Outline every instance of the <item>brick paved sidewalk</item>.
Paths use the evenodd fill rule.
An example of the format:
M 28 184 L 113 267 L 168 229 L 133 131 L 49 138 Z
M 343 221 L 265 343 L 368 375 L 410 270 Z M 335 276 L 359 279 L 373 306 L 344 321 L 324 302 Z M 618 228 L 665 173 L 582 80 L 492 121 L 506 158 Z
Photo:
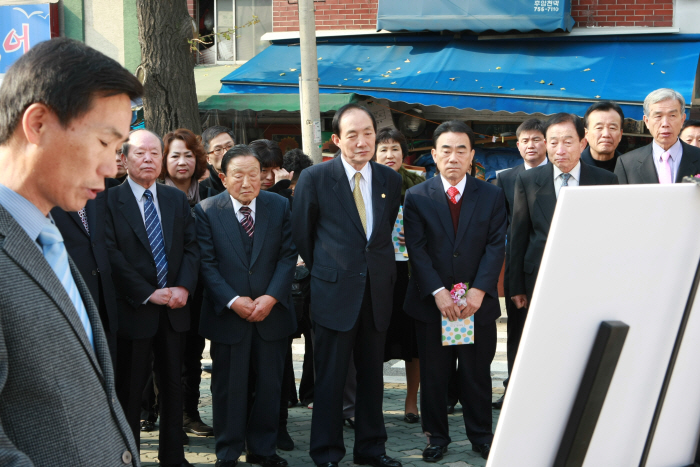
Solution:
M 384 417 L 388 435 L 387 454 L 400 460 L 404 467 L 425 467 L 429 465 L 422 461 L 421 454 L 427 442 L 421 431 L 420 424 L 406 424 L 403 419 L 405 384 L 385 384 L 384 401 Z M 308 454 L 312 410 L 298 406 L 290 409 L 288 425 L 288 430 L 295 443 L 295 450 L 288 452 L 278 450 L 278 454 L 288 461 L 290 467 L 312 467 L 313 463 Z M 466 438 L 462 416 L 461 408 L 459 405 L 454 414 L 449 416 L 450 432 L 452 442 L 444 459 L 436 464 L 452 467 L 485 466 L 486 461 L 471 450 L 471 445 Z M 216 460 L 213 437 L 209 438 L 189 435 L 190 444 L 184 448 L 187 460 L 198 467 L 214 465 Z M 144 467 L 158 466 L 157 456 L 158 444 L 158 430 L 150 433 L 142 433 L 141 440 L 142 451 L 141 458 Z M 211 424 L 212 418 L 210 383 L 209 375 L 204 372 L 201 387 L 200 414 L 206 423 Z M 352 457 L 352 450 L 354 431 L 345 426 L 344 433 L 347 454 L 339 466 L 344 467 L 353 466 Z M 494 431 L 500 411 L 493 410 Z M 502 392 L 502 388 L 494 388 L 494 400 L 501 395 L 495 393 Z M 245 456 L 241 456 L 240 463 L 241 467 L 248 466 L 244 462 Z

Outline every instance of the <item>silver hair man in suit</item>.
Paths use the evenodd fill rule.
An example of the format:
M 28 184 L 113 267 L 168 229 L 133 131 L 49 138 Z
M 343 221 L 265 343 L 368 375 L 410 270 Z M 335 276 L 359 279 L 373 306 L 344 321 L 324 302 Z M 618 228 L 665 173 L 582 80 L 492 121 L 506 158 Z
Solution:
M 297 254 L 292 239 L 289 201 L 277 194 L 261 191 L 261 164 L 251 147 L 239 144 L 227 151 L 222 160 L 221 179 L 227 191 L 208 199 L 196 206 L 197 232 L 202 252 L 201 276 L 205 287 L 199 333 L 211 340 L 213 413 L 216 442 L 216 467 L 235 467 L 244 447 L 247 451 L 246 462 L 267 467 L 281 467 L 289 464 L 275 452 L 279 422 L 281 392 L 288 338 L 296 329 L 296 320 L 291 293 Z M 255 401 L 247 411 L 248 384 L 254 384 Z M 249 368 L 258 375 L 254 383 L 249 380 Z
M 679 135 L 686 117 L 685 110 L 685 100 L 681 94 L 671 89 L 661 88 L 652 92 L 646 97 L 643 105 L 644 109 L 644 121 L 654 139 L 651 144 L 642 147 L 620 156 L 615 167 L 615 173 L 618 177 L 620 184 L 635 184 L 676 183 L 682 181 L 683 177 L 695 175 L 700 173 L 700 150 L 680 140 Z
M 78 211 L 105 188 L 105 178 L 116 175 L 115 151 L 128 135 L 131 118 L 130 100 L 142 94 L 142 85 L 115 61 L 81 43 L 63 37 L 38 44 L 11 67 L 0 88 L 0 220 L 0 410 L 0 466 L 139 466 L 136 445 L 117 398 L 110 355 L 98 310 L 79 271 L 67 253 L 60 233 L 48 214 L 55 205 L 67 211 Z

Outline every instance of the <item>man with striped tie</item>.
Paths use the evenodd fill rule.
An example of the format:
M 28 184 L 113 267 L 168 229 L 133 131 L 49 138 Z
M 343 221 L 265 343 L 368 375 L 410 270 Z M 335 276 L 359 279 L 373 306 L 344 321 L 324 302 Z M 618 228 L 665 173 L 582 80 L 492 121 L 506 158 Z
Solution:
M 182 334 L 189 329 L 190 319 L 187 298 L 195 290 L 199 267 L 199 253 L 194 222 L 185 194 L 177 189 L 156 183 L 156 178 L 161 174 L 163 143 L 158 136 L 147 130 L 138 130 L 131 133 L 127 142 L 123 146 L 123 159 L 128 170 L 127 181 L 111 190 L 108 197 L 105 233 L 117 296 L 119 330 L 118 334 L 116 379 L 117 393 L 135 438 L 139 439 L 140 400 L 142 392 L 151 369 L 151 350 L 154 356 L 154 370 L 160 377 L 160 404 L 161 412 L 159 458 L 161 466 L 191 466 L 184 458 L 181 435 L 182 417 L 181 355 Z
M 296 330 L 296 318 L 290 293 L 298 254 L 292 240 L 289 201 L 277 194 L 261 191 L 261 164 L 249 146 L 237 145 L 228 150 L 222 158 L 220 178 L 227 190 L 195 206 L 197 232 L 202 254 L 201 274 L 205 289 L 199 332 L 211 341 L 212 371 L 213 422 L 216 439 L 216 467 L 234 467 L 245 448 L 247 463 L 271 467 L 284 467 L 288 462 L 276 454 L 277 431 L 279 426 L 279 408 L 288 337 Z M 254 391 L 256 395 L 251 410 L 247 409 L 249 367 L 257 374 Z

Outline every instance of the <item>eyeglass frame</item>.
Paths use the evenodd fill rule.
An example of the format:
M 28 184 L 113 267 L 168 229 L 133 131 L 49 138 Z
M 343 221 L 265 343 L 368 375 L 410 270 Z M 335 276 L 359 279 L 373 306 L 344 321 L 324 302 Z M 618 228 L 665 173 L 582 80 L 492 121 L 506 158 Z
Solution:
M 224 153 L 233 147 L 236 144 L 232 143 L 231 144 L 220 147 L 209 152 L 207 153 L 210 154 L 221 155 L 221 153 L 226 154 Z

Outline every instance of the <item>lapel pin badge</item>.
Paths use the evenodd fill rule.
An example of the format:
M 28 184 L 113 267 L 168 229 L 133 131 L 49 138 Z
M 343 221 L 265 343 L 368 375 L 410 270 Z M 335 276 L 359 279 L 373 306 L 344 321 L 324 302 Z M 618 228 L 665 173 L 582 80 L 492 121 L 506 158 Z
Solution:
M 382 198 L 386 198 L 386 196 L 383 192 L 381 196 Z

